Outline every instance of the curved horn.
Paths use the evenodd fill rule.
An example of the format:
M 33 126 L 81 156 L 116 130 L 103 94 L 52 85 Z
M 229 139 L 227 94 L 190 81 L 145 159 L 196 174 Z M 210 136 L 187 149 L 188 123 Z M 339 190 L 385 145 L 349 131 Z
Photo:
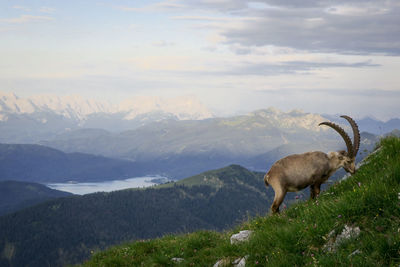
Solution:
M 358 126 L 354 120 L 350 117 L 346 115 L 342 115 L 341 117 L 347 120 L 350 124 L 352 128 L 354 137 L 353 140 L 353 148 L 354 158 L 357 154 L 359 149 L 360 143 L 360 135 L 359 131 Z
M 353 147 L 352 142 L 350 138 L 344 130 L 338 125 L 334 123 L 330 122 L 323 122 L 318 125 L 325 125 L 329 126 L 335 130 L 341 135 L 345 142 L 347 147 L 348 155 L 349 157 L 353 157 Z

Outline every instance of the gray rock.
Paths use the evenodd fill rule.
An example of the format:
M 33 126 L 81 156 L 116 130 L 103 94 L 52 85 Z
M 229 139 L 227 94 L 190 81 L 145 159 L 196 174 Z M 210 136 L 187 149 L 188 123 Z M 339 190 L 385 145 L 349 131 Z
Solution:
M 358 249 L 354 251 L 348 256 L 349 258 L 355 255 L 360 254 L 361 254 L 361 251 Z
M 231 245 L 232 244 L 236 244 L 242 242 L 248 241 L 253 232 L 253 231 L 248 230 L 244 230 L 242 231 L 241 231 L 237 234 L 232 235 L 230 238 Z
M 182 258 L 177 258 L 175 257 L 170 260 L 177 263 L 179 263 L 183 261 L 185 260 Z
M 246 260 L 248 257 L 249 256 L 244 256 L 246 257 L 236 259 L 233 263 L 233 266 L 236 267 L 245 267 L 246 265 Z
M 245 267 L 246 265 L 246 260 L 248 257 L 248 255 L 242 258 L 238 258 L 236 259 L 232 262 L 230 262 L 230 260 L 226 258 L 227 259 L 222 259 L 216 262 L 213 266 L 214 267 L 232 266 L 237 267 Z
M 359 236 L 360 232 L 360 228 L 358 227 L 353 227 L 345 225 L 345 226 L 341 234 L 339 234 L 336 238 L 336 242 L 338 246 L 344 242 L 345 241 L 349 239 L 355 238 Z
M 212 266 L 215 267 L 220 267 L 227 266 L 230 262 L 226 259 L 222 259 L 218 261 Z
M 353 227 L 346 225 L 345 224 L 344 228 L 340 234 L 335 237 L 335 230 L 331 231 L 328 235 L 328 241 L 324 246 L 324 250 L 328 251 L 329 252 L 335 252 L 336 250 L 341 244 L 350 239 L 356 238 L 359 236 L 360 232 L 360 228 L 358 227 Z

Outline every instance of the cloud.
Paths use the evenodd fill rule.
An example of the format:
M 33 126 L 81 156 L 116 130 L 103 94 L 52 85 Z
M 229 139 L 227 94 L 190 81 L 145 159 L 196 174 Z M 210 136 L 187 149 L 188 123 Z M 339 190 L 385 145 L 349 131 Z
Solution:
M 176 20 L 183 20 L 200 21 L 232 21 L 232 18 L 222 17 L 201 16 L 190 16 L 185 15 L 181 16 L 175 16 L 171 17 L 171 19 Z
M 344 2 L 339 0 L 333 1 L 306 1 L 285 1 L 271 0 L 257 1 L 263 4 L 254 7 L 253 1 L 242 0 L 238 1 L 207 1 L 191 0 L 191 5 L 195 8 L 204 9 L 204 8 L 232 16 L 241 17 L 253 17 L 258 19 L 241 21 L 240 27 L 233 27 L 228 23 L 220 23 L 217 30 L 225 37 L 228 44 L 240 44 L 244 46 L 261 46 L 270 45 L 286 47 L 308 51 L 347 54 L 362 54 L 379 53 L 400 55 L 400 15 L 400 4 L 395 1 L 358 1 L 352 0 Z
M 22 10 L 28 12 L 26 11 L 30 11 L 30 8 L 29 8 L 25 6 L 16 6 L 18 5 L 14 6 L 11 8 Z
M 25 15 L 21 15 L 21 16 L 14 18 L 0 19 L 0 23 L 1 22 L 12 24 L 19 24 L 33 22 L 50 21 L 54 19 L 54 18 L 47 16 L 43 16 Z
M 39 10 L 40 12 L 45 13 L 51 14 L 55 12 L 56 9 L 55 8 L 47 7 L 41 7 Z
M 400 91 L 385 90 L 379 89 L 362 89 L 364 90 L 358 89 L 334 89 L 330 88 L 320 89 L 304 89 L 288 88 L 283 89 L 278 89 L 280 90 L 272 89 L 258 89 L 253 91 L 261 93 L 269 94 L 274 95 L 290 95 L 294 94 L 299 93 L 307 95 L 339 96 L 354 97 L 382 98 L 391 98 L 395 100 L 400 99 Z
M 125 11 L 144 12 L 152 12 L 169 11 L 177 9 L 182 9 L 186 7 L 184 4 L 181 4 L 174 0 L 168 0 L 164 1 L 151 4 L 140 7 L 119 6 L 115 7 L 117 9 Z
M 379 67 L 379 64 L 375 64 L 370 61 L 366 61 L 350 63 L 340 62 L 323 62 L 301 61 L 285 61 L 283 62 L 262 63 L 252 62 L 243 62 L 235 64 L 225 64 L 231 66 L 226 69 L 217 70 L 201 71 L 197 74 L 210 75 L 216 75 L 241 76 L 245 75 L 264 76 L 273 76 L 291 74 L 309 74 L 317 70 L 332 68 L 358 68 Z
M 237 10 L 241 10 L 247 8 L 247 1 L 239 0 L 234 1 L 228 0 L 191 0 L 187 1 L 188 5 L 193 8 L 206 9 L 206 10 L 213 9 L 222 12 L 229 12 Z M 253 1 L 248 1 L 251 2 L 255 2 Z
M 155 42 L 151 43 L 154 45 L 152 46 L 161 47 L 175 46 L 175 43 L 174 42 L 170 42 L 163 40 Z

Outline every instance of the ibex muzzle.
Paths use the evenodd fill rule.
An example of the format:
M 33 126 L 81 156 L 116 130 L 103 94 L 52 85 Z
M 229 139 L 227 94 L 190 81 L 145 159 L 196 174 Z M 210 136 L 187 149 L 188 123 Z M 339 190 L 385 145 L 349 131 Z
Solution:
M 279 208 L 287 192 L 293 192 L 298 191 L 310 186 L 310 190 L 311 198 L 315 198 L 319 194 L 321 184 L 325 182 L 336 170 L 342 167 L 349 173 L 354 174 L 356 170 L 355 165 L 355 158 L 359 149 L 360 141 L 360 136 L 358 127 L 354 120 L 348 116 L 344 115 L 340 117 L 344 117 L 350 124 L 352 128 L 354 137 L 353 143 L 348 135 L 341 127 L 334 123 L 330 122 L 323 122 L 318 125 L 326 125 L 334 129 L 341 135 L 345 142 L 347 147 L 347 151 L 330 152 L 327 154 L 323 152 L 317 151 L 300 154 L 291 155 L 281 159 L 274 163 L 270 169 L 264 177 L 264 181 L 267 187 L 270 185 L 275 190 L 275 197 L 271 209 L 273 213 L 279 212 Z

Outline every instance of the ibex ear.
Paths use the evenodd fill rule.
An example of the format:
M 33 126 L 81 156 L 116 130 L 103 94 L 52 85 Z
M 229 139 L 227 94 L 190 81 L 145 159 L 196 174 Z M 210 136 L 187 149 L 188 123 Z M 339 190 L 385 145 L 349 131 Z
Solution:
M 343 160 L 346 155 L 347 157 L 347 152 L 344 150 L 340 150 L 342 151 L 338 151 L 338 158 L 339 160 Z

